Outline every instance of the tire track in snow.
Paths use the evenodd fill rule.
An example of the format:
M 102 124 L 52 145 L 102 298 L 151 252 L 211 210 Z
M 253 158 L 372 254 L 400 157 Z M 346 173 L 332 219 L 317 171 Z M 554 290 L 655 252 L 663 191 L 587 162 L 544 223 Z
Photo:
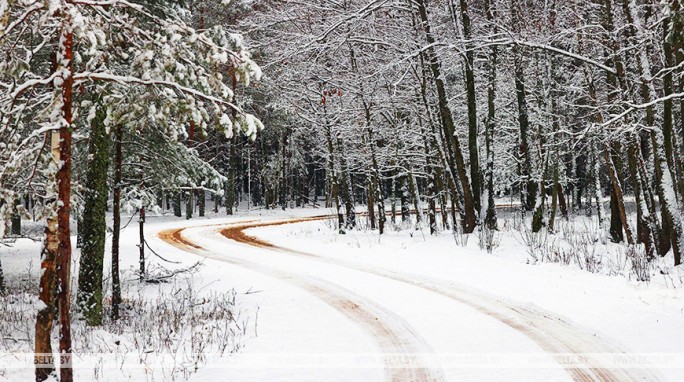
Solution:
M 412 328 L 399 316 L 368 299 L 342 287 L 319 278 L 284 271 L 255 262 L 224 256 L 206 249 L 183 236 L 182 232 L 187 228 L 180 228 L 160 231 L 157 236 L 162 240 L 184 251 L 235 265 L 279 279 L 305 290 L 321 300 L 363 328 L 366 332 L 372 336 L 384 353 L 394 355 L 424 353 L 431 353 L 432 351 L 428 344 L 414 332 Z M 385 368 L 386 380 L 392 382 L 435 382 L 444 380 L 444 374 L 441 369 L 431 369 L 409 365 L 402 368 L 389 366 Z M 248 221 L 237 224 L 250 224 Z
M 231 240 L 258 247 L 266 248 L 288 254 L 313 258 L 319 261 L 387 278 L 422 288 L 449 298 L 472 308 L 503 323 L 528 337 L 547 353 L 571 353 L 576 354 L 599 353 L 623 353 L 619 349 L 604 343 L 594 336 L 581 330 L 574 328 L 559 318 L 502 300 L 483 292 L 426 276 L 400 273 L 376 267 L 370 267 L 355 262 L 282 247 L 245 233 L 245 229 L 291 224 L 332 218 L 327 215 L 268 222 L 255 222 L 235 225 L 221 229 L 220 233 Z M 656 375 L 648 369 L 619 369 L 605 367 L 596 357 L 588 357 L 585 364 L 581 367 L 562 365 L 574 381 L 582 382 L 589 381 L 658 381 Z

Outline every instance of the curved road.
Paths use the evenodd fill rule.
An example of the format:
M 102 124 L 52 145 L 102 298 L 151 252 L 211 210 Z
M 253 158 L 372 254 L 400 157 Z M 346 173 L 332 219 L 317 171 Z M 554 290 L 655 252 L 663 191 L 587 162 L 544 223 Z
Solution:
M 264 240 L 245 233 L 247 229 L 328 219 L 329 215 L 274 221 L 249 221 L 220 226 L 219 232 L 226 238 L 248 245 L 360 272 L 376 278 L 386 279 L 450 299 L 456 303 L 468 306 L 478 312 L 496 320 L 530 339 L 547 353 L 571 353 L 576 354 L 599 353 L 620 353 L 619 349 L 602 342 L 592 335 L 572 327 L 559 318 L 502 300 L 494 296 L 459 285 L 421 275 L 400 273 L 338 258 L 276 246 Z M 323 301 L 360 326 L 373 338 L 384 352 L 396 354 L 432 353 L 426 341 L 416 334 L 415 330 L 398 315 L 373 301 L 340 285 L 322 279 L 269 266 L 263 263 L 212 252 L 182 235 L 185 228 L 164 230 L 158 234 L 161 239 L 185 251 L 233 264 L 277 278 L 299 287 Z M 648 370 L 606 368 L 601 363 L 600 357 L 587 357 L 584 364 L 562 365 L 573 381 L 656 381 L 657 377 Z M 387 381 L 444 381 L 443 370 L 410 365 L 404 368 L 388 367 L 385 372 Z M 203 227 L 216 227 L 216 224 Z
M 428 353 L 432 351 L 425 341 L 416 335 L 414 330 L 403 319 L 374 302 L 347 289 L 319 278 L 289 272 L 246 260 L 228 257 L 214 253 L 184 237 L 182 233 L 183 228 L 160 231 L 158 236 L 166 242 L 173 245 L 182 250 L 236 265 L 279 279 L 302 288 L 362 327 L 376 342 L 383 351 L 388 354 L 405 354 Z M 430 369 L 408 365 L 406 368 L 390 367 L 386 369 L 386 381 L 410 381 L 421 382 L 444 381 L 444 376 L 441 370 Z

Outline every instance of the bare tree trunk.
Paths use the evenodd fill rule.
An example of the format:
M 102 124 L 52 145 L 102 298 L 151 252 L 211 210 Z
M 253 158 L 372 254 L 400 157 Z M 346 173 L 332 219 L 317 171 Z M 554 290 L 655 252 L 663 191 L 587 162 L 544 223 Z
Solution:
M 548 167 L 548 156 L 547 156 L 539 185 L 538 190 L 539 195 L 535 198 L 536 202 L 534 209 L 532 224 L 532 232 L 539 232 L 544 225 L 544 214 L 546 199 L 546 194 L 544 185 L 545 177 Z
M 72 66 L 73 54 L 73 33 L 70 16 L 65 16 L 62 27 L 62 35 L 60 41 L 61 48 L 57 55 L 57 62 L 68 67 L 64 68 L 62 91 L 62 109 L 64 121 L 60 128 L 60 141 L 59 148 L 62 165 L 57 173 L 58 195 L 60 206 L 57 213 L 58 217 L 59 249 L 57 260 L 57 277 L 60 332 L 59 345 L 61 357 L 60 364 L 60 382 L 73 382 L 72 356 L 70 287 L 71 273 L 71 243 L 70 220 L 71 173 L 71 141 L 73 74 Z
M 205 191 L 204 189 L 199 189 L 198 191 L 197 189 L 198 207 L 198 213 L 199 217 L 204 217 L 205 215 L 206 196 Z M 249 194 L 248 198 L 252 196 L 250 195 Z
M 11 231 L 10 229 L 11 234 L 17 236 L 21 236 L 21 216 L 19 212 L 18 208 L 21 204 L 21 201 L 18 197 L 14 202 L 14 207 L 11 219 Z
M 409 197 L 410 195 L 409 190 L 409 186 L 408 173 L 402 176 L 401 194 L 400 198 L 401 206 L 401 212 L 402 222 L 409 221 L 410 217 Z
M 393 174 L 391 181 L 391 199 L 390 203 L 391 213 L 391 221 L 394 226 L 396 223 L 396 219 L 397 213 L 396 208 L 397 196 L 396 173 Z
M 563 219 L 567 221 L 569 219 L 568 212 L 568 208 L 564 191 L 562 184 L 559 182 L 557 185 L 558 188 L 559 206 Z
M 174 193 L 173 200 L 173 204 L 174 216 L 179 217 L 183 216 L 182 215 L 181 207 L 182 201 L 182 192 L 183 191 L 179 190 Z
M 498 54 L 497 46 L 493 45 L 490 49 L 488 61 L 488 113 L 486 123 L 485 139 L 486 145 L 486 156 L 487 160 L 485 173 L 486 191 L 486 207 L 484 223 L 487 228 L 493 230 L 497 229 L 497 217 L 494 196 L 494 155 L 493 144 L 494 130 L 496 126 L 495 114 L 496 110 L 495 100 L 496 96 L 496 69 Z M 493 0 L 486 0 L 486 13 L 488 22 L 494 25 L 494 34 L 498 29 L 494 20 L 495 16 L 495 11 L 492 5 Z
M 346 229 L 352 229 L 356 227 L 356 216 L 354 203 L 353 182 L 352 176 L 347 164 L 345 156 L 344 142 L 342 140 L 338 140 L 338 145 L 340 153 L 341 181 L 341 196 L 345 207 L 346 223 Z
M 0 261 L 0 296 L 2 296 L 6 294 L 6 288 L 5 284 L 3 268 L 2 269 L 2 264 Z
M 375 179 L 375 188 L 378 194 L 376 204 L 377 202 L 378 224 L 379 234 L 381 235 L 384 233 L 386 220 L 386 216 L 383 187 L 382 186 L 382 181 L 378 175 Z
M 426 162 L 426 168 L 428 179 L 427 191 L 428 207 L 428 222 L 431 236 L 437 232 L 436 211 L 436 184 L 435 167 L 432 162 L 431 157 L 432 157 L 427 140 L 428 136 L 421 122 L 421 136 L 422 136 Z
M 112 319 L 119 319 L 119 309 L 122 301 L 119 266 L 119 260 L 121 220 L 120 212 L 121 196 L 122 168 L 122 125 L 115 126 L 115 161 L 114 172 L 113 213 L 112 251 Z
M 671 40 L 672 47 L 674 51 L 675 65 L 680 68 L 684 63 L 684 33 L 681 32 L 684 30 L 684 19 L 680 17 L 670 19 L 670 34 L 666 37 Z M 675 145 L 678 149 L 678 156 L 676 159 L 679 176 L 680 200 L 684 204 L 684 139 L 681 135 L 684 130 L 684 97 L 679 100 L 679 128 L 680 134 L 673 134 L 673 139 L 681 139 L 679 145 Z M 670 0 L 668 4 L 670 15 L 682 15 L 682 0 Z M 678 77 L 677 93 L 684 93 L 684 74 L 679 70 Z
M 611 219 L 611 236 L 614 242 L 618 242 L 622 241 L 622 237 L 623 229 L 627 239 L 627 243 L 631 245 L 634 244 L 634 241 L 627 217 L 624 204 L 624 200 L 621 183 L 618 176 L 618 171 L 613 160 L 608 147 L 604 147 L 604 157 L 607 165 L 609 176 L 611 180 L 611 210 L 612 214 Z M 616 212 L 620 226 L 615 227 L 614 221 Z
M 667 151 L 667 146 L 671 144 L 671 140 L 666 139 L 663 131 L 656 129 L 652 133 L 653 157 L 656 170 L 656 189 L 660 203 L 663 227 L 661 243 L 670 242 L 673 249 L 675 266 L 681 264 L 681 252 L 684 248 L 684 230 L 680 208 L 675 196 L 676 192 L 671 168 L 668 164 Z M 652 83 L 646 80 L 652 78 L 648 56 L 641 48 L 637 54 L 637 65 L 642 82 L 642 95 L 646 104 L 657 97 Z M 627 18 L 631 25 L 632 35 L 642 40 L 645 33 L 638 13 L 635 0 L 623 0 L 623 5 Z M 651 106 L 646 109 L 647 115 L 647 122 L 649 126 L 653 126 L 655 112 Z M 662 256 L 669 248 L 669 244 L 665 248 L 661 248 Z
M 448 99 L 441 71 L 441 65 L 434 49 L 435 40 L 430 27 L 425 0 L 416 0 L 422 25 L 428 45 L 425 51 L 433 77 L 434 84 L 437 91 L 438 99 L 438 105 L 445 136 L 451 143 L 450 149 L 453 151 L 453 156 L 458 178 L 460 182 L 463 195 L 464 209 L 465 218 L 464 225 L 464 233 L 472 233 L 477 225 L 477 217 L 475 207 L 475 203 L 470 181 L 467 175 L 465 164 L 459 140 L 455 133 L 455 125 L 453 119 L 452 113 L 448 105 Z
M 106 233 L 106 221 L 105 210 L 108 195 L 107 182 L 109 163 L 109 134 L 104 125 L 106 110 L 100 99 L 96 100 L 97 108 L 96 114 L 91 123 L 90 141 L 88 150 L 89 158 L 84 190 L 85 204 L 80 231 L 83 240 L 80 261 L 78 284 L 78 306 L 88 325 L 95 326 L 102 324 L 103 314 L 103 280 Z
M 642 180 L 639 170 L 638 157 L 640 153 L 638 149 L 638 145 L 635 141 L 631 141 L 628 145 L 627 151 L 628 159 L 628 165 L 635 196 L 637 209 L 637 241 L 645 245 L 646 252 L 649 257 L 653 257 L 655 253 L 655 227 L 652 227 L 650 221 L 647 217 L 649 214 L 646 204 L 646 197 L 643 191 Z M 631 139 L 636 140 L 634 135 Z
M 668 167 L 673 170 L 673 176 L 676 168 L 674 160 L 673 139 L 673 101 L 667 98 L 663 103 L 663 125 L 664 149 Z M 670 18 L 663 19 L 663 29 L 664 33 L 663 40 L 663 48 L 665 63 L 665 67 L 674 67 L 675 62 L 672 50 L 672 45 L 668 39 L 670 24 Z M 673 93 L 673 80 L 672 71 L 666 69 L 663 79 L 663 90 L 665 98 Z
M 521 203 L 525 210 L 531 211 L 536 207 L 537 187 L 537 183 L 532 177 L 532 162 L 528 140 L 529 120 L 529 116 L 525 85 L 525 80 L 523 62 L 523 58 L 517 46 L 513 46 L 515 81 L 516 92 L 518 108 L 519 138 L 520 139 L 518 155 L 520 161 L 521 199 Z M 517 0 L 513 0 L 511 7 L 512 12 L 513 28 L 514 32 L 519 32 L 519 5 Z
M 367 191 L 367 206 L 368 216 L 370 224 L 370 229 L 375 231 L 376 227 L 376 220 L 374 207 L 375 203 L 374 198 L 374 189 L 370 175 L 366 175 Z
M 663 238 L 665 240 L 669 239 L 674 253 L 674 266 L 681 265 L 682 250 L 684 250 L 684 230 L 679 205 L 675 196 L 674 183 L 670 172 L 667 167 L 665 155 L 662 142 L 664 139 L 662 131 L 656 130 L 656 139 L 658 144 L 654 148 L 654 155 L 659 163 L 661 174 L 661 178 L 657 190 L 661 207 L 664 233 Z M 662 255 L 666 253 L 664 249 Z
M 194 210 L 194 201 L 193 194 L 194 196 L 194 191 L 193 189 L 189 189 L 186 193 L 186 220 L 188 220 L 192 218 Z
M 427 70 L 425 67 L 425 54 L 421 54 L 418 61 L 421 70 L 420 74 L 416 72 L 416 77 L 421 79 L 420 93 L 416 96 L 420 100 L 429 118 L 429 124 L 435 149 L 440 162 L 445 170 L 448 188 L 451 196 L 451 209 L 452 221 L 454 225 L 457 223 L 456 214 L 457 210 L 460 217 L 460 224 L 465 224 L 466 218 L 463 203 L 462 190 L 458 185 L 453 156 L 453 150 L 450 145 L 450 140 L 444 136 L 444 129 L 435 129 L 436 122 L 433 117 L 431 108 L 427 98 L 427 85 L 428 79 Z M 438 119 L 441 123 L 441 112 Z M 456 226 L 451 227 L 456 230 Z
M 409 185 L 409 189 L 410 189 L 413 201 L 415 213 L 416 213 L 416 230 L 421 226 L 423 219 L 423 214 L 420 196 L 415 176 L 414 175 L 412 169 L 409 169 L 408 177 Z
M 598 142 L 591 146 L 593 171 L 592 172 L 592 176 L 594 183 L 593 190 L 595 194 L 595 198 L 600 234 L 604 241 L 608 230 L 605 210 L 603 204 L 603 194 L 600 179 L 600 167 Z
M 237 136 L 234 136 L 229 143 L 230 147 L 230 154 L 225 192 L 224 200 L 226 209 L 226 215 L 233 215 L 236 202 L 236 190 L 237 156 L 236 145 L 237 147 Z
M 623 196 L 618 153 L 621 151 L 621 145 L 619 141 L 614 141 L 603 145 L 603 154 L 611 183 L 611 199 L 610 204 L 611 210 L 610 233 L 612 242 L 619 242 L 623 241 L 623 229 L 626 235 L 628 243 L 632 244 L 634 243 L 628 221 L 626 215 Z M 619 78 L 611 73 L 607 73 L 607 80 L 611 88 L 608 93 L 607 101 L 611 104 L 615 102 L 615 95 L 618 88 L 619 90 Z M 597 100 L 596 88 L 592 78 L 587 74 L 586 69 L 584 75 L 589 88 L 590 99 Z M 607 4 L 604 26 L 609 29 L 612 28 L 612 18 L 610 4 Z M 621 64 L 619 59 L 610 59 L 608 63 L 619 69 Z M 596 118 L 598 123 L 604 123 L 603 115 L 599 113 Z M 610 41 L 606 45 L 611 46 Z
M 435 174 L 434 175 L 436 183 L 436 190 L 438 194 L 440 210 L 440 214 L 442 223 L 442 228 L 445 230 L 450 229 L 449 222 L 449 216 L 448 212 L 449 208 L 447 207 L 446 194 L 448 191 L 445 185 L 444 176 L 439 165 L 435 165 L 434 170 Z
M 549 212 L 548 227 L 549 232 L 554 232 L 555 226 L 556 212 L 558 203 L 559 195 L 562 191 L 559 186 L 558 156 L 554 162 L 552 181 L 553 179 L 552 192 L 552 198 L 551 207 Z
M 384 198 L 384 193 L 380 171 L 375 150 L 375 145 L 373 141 L 374 138 L 371 130 L 369 130 L 369 138 L 371 142 L 371 159 L 372 171 L 371 182 L 372 188 L 371 192 L 376 195 L 375 201 L 377 205 L 377 218 L 379 233 L 381 236 L 384 232 L 386 217 Z M 372 206 L 368 207 L 372 209 Z
M 46 381 L 55 371 L 52 356 L 51 333 L 56 310 L 55 303 L 56 279 L 57 267 L 56 260 L 59 252 L 58 221 L 56 211 L 52 211 L 52 215 L 48 218 L 45 232 L 46 236 L 41 258 L 41 271 L 39 294 L 39 298 L 44 305 L 37 313 L 35 329 L 35 342 L 34 346 L 36 370 L 36 382 Z M 60 163 L 60 132 L 51 132 L 51 154 L 55 167 Z M 53 204 L 56 210 L 57 206 L 56 200 Z
M 365 127 L 368 133 L 368 141 L 371 160 L 371 170 L 368 176 L 368 212 L 371 225 L 371 229 L 375 229 L 376 223 L 375 213 L 373 212 L 374 204 L 377 199 L 377 205 L 378 211 L 377 222 L 380 236 L 384 233 L 384 225 L 386 218 L 385 213 L 382 184 L 381 176 L 376 154 L 376 146 L 373 134 L 373 123 L 371 115 L 371 106 L 362 95 L 361 100 L 364 111 L 365 121 Z M 353 72 L 357 73 L 358 69 L 354 50 L 351 43 L 349 44 L 350 54 L 350 59 Z M 363 95 L 364 90 L 364 85 L 362 81 L 358 84 Z
M 474 207 L 477 212 L 481 211 L 481 196 L 482 192 L 481 181 L 481 176 L 479 162 L 477 114 L 474 67 L 474 53 L 469 42 L 471 39 L 471 21 L 468 8 L 468 0 L 460 0 L 460 9 L 462 24 L 462 36 L 465 43 L 465 72 L 467 103 L 468 117 L 468 139 L 470 170 L 470 179 L 472 186 L 472 190 L 474 201 Z M 453 19 L 457 19 L 455 12 L 455 6 L 452 4 Z
M 327 116 L 326 118 L 327 132 L 326 136 L 328 152 L 328 177 L 330 181 L 330 199 L 334 200 L 334 205 L 336 209 L 338 221 L 338 228 L 339 232 L 343 232 L 344 226 L 344 216 L 342 212 L 340 198 L 340 187 L 338 178 L 334 163 L 334 144 L 332 134 L 332 128 L 328 125 Z

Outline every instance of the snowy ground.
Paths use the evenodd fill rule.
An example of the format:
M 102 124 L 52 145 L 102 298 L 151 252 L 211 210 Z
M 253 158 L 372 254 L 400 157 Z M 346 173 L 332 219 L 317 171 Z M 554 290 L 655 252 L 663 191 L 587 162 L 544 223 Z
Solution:
M 597 338 L 598 343 L 610 344 L 611 351 L 655 355 L 670 353 L 670 359 L 652 359 L 664 367 L 655 374 L 666 380 L 684 380 L 684 370 L 681 362 L 684 338 L 684 291 L 681 287 L 681 270 L 668 269 L 669 275 L 661 275 L 657 271 L 650 283 L 631 281 L 628 272 L 624 277 L 590 273 L 572 265 L 566 266 L 545 263 L 529 264 L 530 259 L 520 234 L 513 231 L 501 233 L 499 246 L 490 255 L 478 248 L 477 237 L 471 237 L 466 246 L 456 246 L 450 233 L 430 238 L 422 231 L 389 232 L 383 238 L 372 232 L 349 232 L 343 236 L 332 230 L 330 221 L 315 221 L 290 225 L 250 229 L 247 233 L 267 240 L 271 243 L 287 248 L 320 255 L 327 259 L 343 260 L 345 264 L 362 264 L 370 270 L 382 269 L 418 279 L 422 276 L 456 283 L 463 288 L 472 288 L 474 293 L 484 292 L 489 296 L 556 317 L 577 329 Z M 512 348 L 506 348 L 505 331 L 487 328 L 483 317 L 467 317 L 463 309 L 449 314 L 447 303 L 431 302 L 427 297 L 414 299 L 403 296 L 405 305 L 424 316 L 409 322 L 419 324 L 431 318 L 438 321 L 421 328 L 420 333 L 436 332 L 436 338 L 447 342 L 442 346 L 434 346 L 436 352 L 528 352 L 525 341 L 516 342 Z M 455 328 L 467 328 L 467 333 L 448 333 Z M 491 348 L 485 348 L 488 341 L 494 342 Z M 537 380 L 531 376 L 520 380 Z M 645 363 L 631 367 L 645 367 Z M 482 380 L 491 379 L 491 373 Z
M 570 265 L 552 264 L 540 261 L 532 265 L 522 237 L 513 230 L 502 230 L 492 255 L 480 250 L 475 235 L 463 246 L 456 245 L 453 235 L 446 233 L 433 237 L 421 230 L 390 231 L 381 238 L 376 232 L 354 231 L 339 235 L 328 219 L 249 229 L 243 231 L 280 247 L 266 248 L 233 241 L 221 235 L 221 229 L 330 213 L 326 209 L 285 211 L 255 211 L 229 218 L 221 217 L 203 219 L 149 218 L 146 231 L 149 244 L 172 265 L 151 254 L 147 262 L 177 270 L 202 262 L 197 271 L 173 283 L 140 287 L 132 271 L 138 267 L 137 228 L 135 221 L 123 231 L 123 265 L 127 294 L 154 300 L 191 287 L 198 299 L 234 290 L 235 303 L 229 307 L 237 318 L 229 326 L 236 333 L 223 356 L 211 349 L 194 372 L 173 374 L 194 381 L 234 380 L 239 381 L 395 381 L 456 380 L 463 381 L 684 380 L 684 297 L 679 270 L 667 269 L 668 275 L 656 275 L 651 282 L 637 282 L 626 269 L 622 275 L 610 276 L 613 266 L 594 274 Z M 37 277 L 39 244 L 22 240 L 11 249 L 0 248 L 1 261 L 9 279 Z M 168 370 L 146 370 L 129 366 L 123 369 L 95 368 L 84 360 L 76 376 L 83 380 L 170 380 Z M 29 380 L 33 370 L 13 367 L 0 372 L 0 380 Z M 32 335 L 32 322 L 20 333 L 11 335 L 29 340 Z M 98 333 L 103 344 L 123 338 L 106 333 Z M 160 239 L 159 232 L 177 233 L 177 241 Z M 589 370 L 596 364 L 613 368 L 604 374 Z

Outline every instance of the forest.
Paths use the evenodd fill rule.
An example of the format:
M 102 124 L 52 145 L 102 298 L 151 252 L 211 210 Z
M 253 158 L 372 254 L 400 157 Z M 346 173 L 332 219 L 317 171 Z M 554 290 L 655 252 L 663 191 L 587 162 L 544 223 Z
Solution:
M 663 261 L 680 270 L 684 245 L 684 12 L 679 0 L 0 0 L 0 237 L 0 253 L 27 239 L 40 243 L 40 274 L 32 290 L 38 307 L 32 317 L 36 381 L 49 380 L 56 372 L 62 382 L 74 381 L 69 357 L 40 368 L 39 354 L 61 353 L 72 354 L 72 320 L 93 328 L 118 320 L 127 308 L 122 286 L 132 277 L 142 284 L 159 282 L 151 273 L 149 256 L 161 257 L 150 244 L 145 220 L 166 216 L 183 220 L 248 216 L 252 212 L 319 209 L 337 236 L 368 232 L 381 237 L 405 231 L 453 237 L 448 252 L 456 254 L 472 235 L 490 254 L 507 233 L 520 236 L 532 253 L 555 237 L 568 239 L 568 226 L 585 224 L 588 246 L 613 244 L 628 255 L 634 278 L 648 282 Z M 556 257 L 555 261 L 595 270 L 600 260 Z M 121 249 L 121 231 L 135 228 L 135 252 Z M 135 274 L 120 268 L 121 256 L 136 256 Z M 13 285 L 5 280 L 0 263 L 0 293 L 11 296 Z
M 271 161 L 248 160 L 271 177 L 250 179 L 252 199 L 272 208 L 300 205 L 323 198 L 338 211 L 340 229 L 354 227 L 353 205 L 367 204 L 371 230 L 377 228 L 382 235 L 388 211 L 394 223 L 399 207 L 404 220 L 412 210 L 425 208 L 430 231 L 450 229 L 471 233 L 478 229 L 497 229 L 495 199 L 502 198 L 519 203 L 521 216 L 531 215 L 531 231 L 554 230 L 554 222 L 571 214 L 598 215 L 599 231 L 613 242 L 643 246 L 648 259 L 673 251 L 675 266 L 681 263 L 682 230 L 680 201 L 683 195 L 682 168 L 683 89 L 682 14 L 680 2 L 618 1 L 428 1 L 326 2 L 297 6 L 289 2 L 264 5 L 245 23 L 267 64 L 269 78 L 255 92 L 279 95 L 261 115 L 271 128 L 260 143 L 265 144 L 273 133 L 282 135 Z M 264 157 L 249 150 L 250 159 Z M 603 198 L 611 198 L 605 208 Z

